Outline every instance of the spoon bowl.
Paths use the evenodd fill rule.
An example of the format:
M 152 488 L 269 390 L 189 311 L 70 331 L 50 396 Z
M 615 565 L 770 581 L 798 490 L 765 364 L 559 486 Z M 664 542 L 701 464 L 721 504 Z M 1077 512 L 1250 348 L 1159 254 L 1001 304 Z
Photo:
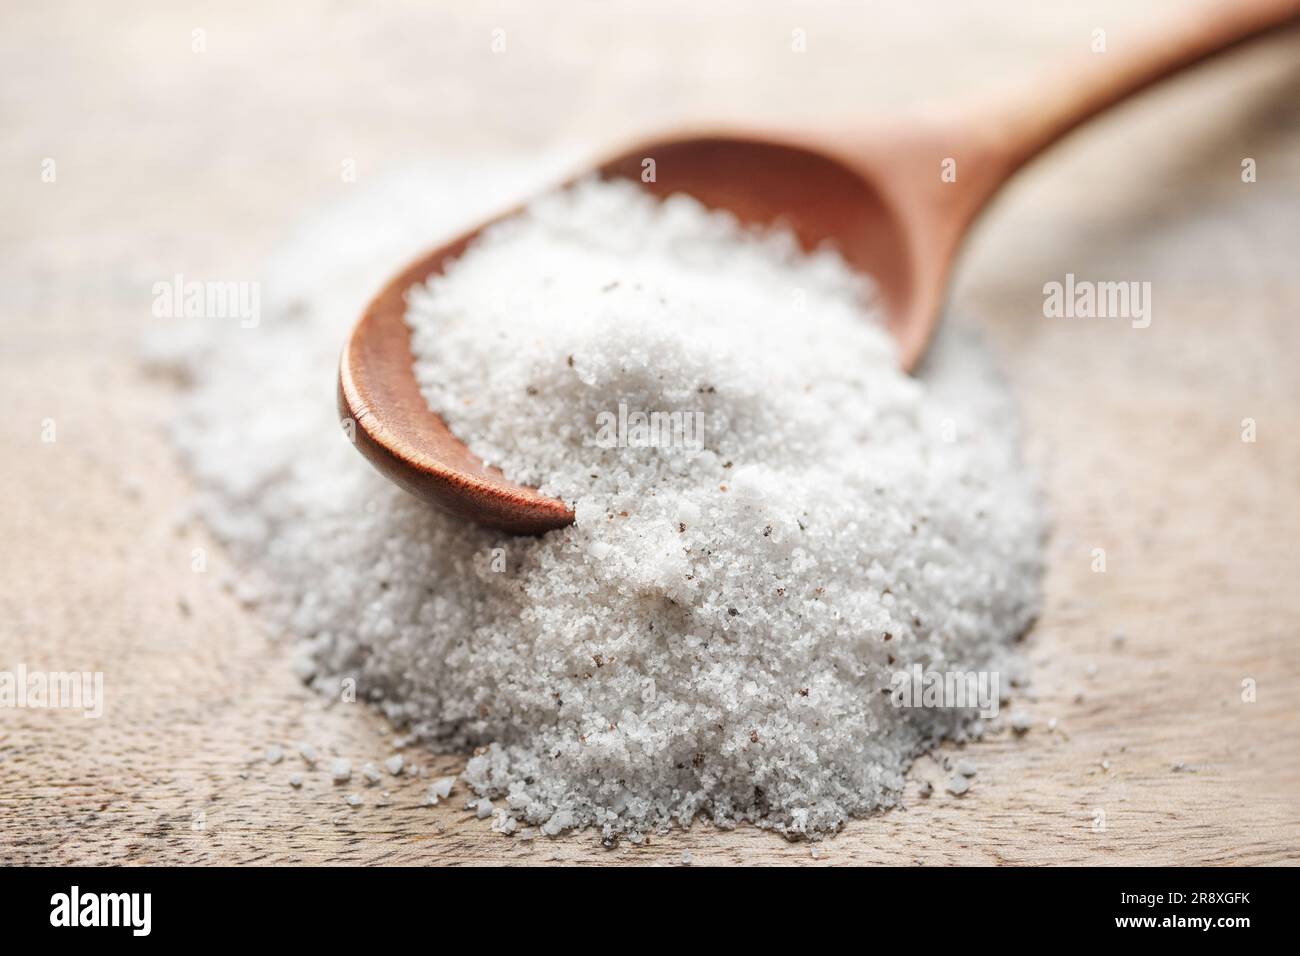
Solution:
M 796 144 L 764 139 L 712 135 L 649 141 L 622 152 L 595 168 L 595 176 L 633 180 L 658 196 L 685 192 L 712 209 L 726 209 L 748 226 L 782 226 L 792 231 L 806 251 L 831 243 L 853 267 L 875 277 L 895 336 L 901 338 L 909 329 L 904 319 L 911 275 L 897 219 L 877 189 L 859 173 L 829 155 Z M 346 428 L 364 456 L 397 485 L 453 514 L 513 533 L 540 533 L 572 522 L 572 511 L 562 503 L 509 480 L 497 469 L 485 466 L 426 404 L 415 377 L 406 317 L 406 291 L 438 274 L 463 254 L 485 228 L 520 211 L 515 209 L 475 228 L 416 260 L 395 276 L 370 303 L 345 346 L 340 365 L 338 404 Z M 655 178 L 643 180 L 644 160 L 654 159 Z M 918 357 L 924 346 L 919 342 L 913 350 Z

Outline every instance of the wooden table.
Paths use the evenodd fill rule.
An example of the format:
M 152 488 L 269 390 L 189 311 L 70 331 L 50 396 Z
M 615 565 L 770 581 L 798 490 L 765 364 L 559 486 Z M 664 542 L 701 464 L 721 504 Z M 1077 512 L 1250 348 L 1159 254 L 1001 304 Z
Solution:
M 1279 37 L 1152 93 L 1054 151 L 1014 185 L 980 227 L 959 275 L 953 300 L 988 329 L 1022 400 L 1033 457 L 1043 471 L 1054 522 L 1046 612 L 1032 636 L 1035 729 L 969 747 L 980 769 L 970 794 L 920 798 L 921 781 L 945 779 L 931 758 L 915 766 L 905 809 L 855 822 L 817 850 L 749 827 L 723 833 L 705 825 L 604 851 L 589 832 L 525 843 L 493 833 L 457 800 L 424 808 L 425 779 L 393 779 L 388 805 L 348 809 L 323 770 L 308 774 L 300 791 L 286 784 L 294 752 L 276 766 L 248 755 L 305 738 L 343 753 L 384 755 L 391 730 L 361 706 L 326 708 L 295 681 L 288 655 L 211 575 L 190 573 L 192 548 L 222 553 L 202 528 L 176 524 L 191 489 L 155 422 L 178 386 L 143 373 L 135 344 L 149 322 L 150 284 L 175 273 L 248 276 L 278 243 L 288 222 L 338 193 L 340 160 L 353 157 L 363 180 L 440 149 L 517 156 L 556 142 L 598 145 L 632 132 L 709 119 L 850 126 L 855 117 L 1054 68 L 1102 26 L 1113 45 L 1131 36 L 1123 0 L 1069 6 L 1007 1 L 996 4 L 821 5 L 814 11 L 767 4 L 603 3 L 556 15 L 519 2 L 443 16 L 414 4 L 371 13 L 322 2 L 299 14 L 262 5 L 194 11 L 164 3 L 112 18 L 99 5 L 52 3 L 0 13 L 0 53 L 8 77 L 0 98 L 2 352 L 0 356 L 0 668 L 104 670 L 108 699 L 102 720 L 54 710 L 0 709 L 0 863 L 441 863 L 540 862 L 695 863 L 1300 863 L 1298 705 L 1300 697 L 1300 259 L 1300 36 Z M 1044 319 L 1042 285 L 1065 277 L 1151 281 L 1155 320 L 1142 331 L 1117 321 Z M 461 759 L 407 755 L 432 774 L 454 771 Z M 791 53 L 791 30 L 806 30 L 808 53 Z M 1241 182 L 1242 158 L 1257 160 L 1258 182 Z M 507 52 L 490 53 L 495 28 L 506 30 Z M 1106 573 L 1092 571 L 1094 548 L 1106 549 Z M 1240 440 L 1245 418 L 1256 421 L 1257 441 Z M 57 180 L 42 182 L 43 159 L 55 159 Z M 58 440 L 40 440 L 50 418 Z

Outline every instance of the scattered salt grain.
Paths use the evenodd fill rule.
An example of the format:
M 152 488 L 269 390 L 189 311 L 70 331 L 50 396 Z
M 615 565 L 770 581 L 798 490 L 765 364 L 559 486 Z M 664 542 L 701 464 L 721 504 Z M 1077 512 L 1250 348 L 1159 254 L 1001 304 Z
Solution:
M 349 806 L 356 807 L 362 805 L 364 799 L 359 795 L 361 794 L 353 793 L 346 796 L 346 801 Z
M 1022 735 L 1029 731 L 1033 724 L 1033 718 L 1027 713 L 1023 711 L 1017 711 L 1012 714 L 1010 720 L 1010 725 L 1013 731 L 1018 735 Z
M 289 780 L 290 786 L 294 788 L 301 788 L 303 781 L 303 774 L 295 772 L 290 775 Z
M 378 783 L 382 780 L 382 775 L 376 766 L 369 762 L 363 765 L 361 772 L 368 785 L 374 785 Z
M 966 777 L 970 777 L 976 775 L 978 767 L 973 762 L 967 759 L 963 759 L 958 761 L 955 768 L 957 774 Z
M 478 819 L 485 819 L 493 814 L 494 808 L 491 800 L 485 798 L 481 798 L 474 804 L 475 814 Z
M 283 749 L 278 746 L 272 746 L 267 748 L 265 754 L 265 758 L 268 763 L 273 765 L 278 764 L 283 760 L 284 754 Z
M 965 776 L 958 774 L 951 777 L 947 784 L 946 788 L 950 794 L 959 796 L 964 794 L 971 788 L 970 780 Z
M 318 754 L 314 747 L 308 744 L 300 744 L 298 750 L 300 757 L 309 768 L 314 768 L 318 760 Z
M 425 801 L 427 805 L 436 805 L 442 800 L 448 798 L 452 791 L 456 777 L 441 777 L 430 786 Z
M 404 763 L 404 759 L 402 755 L 398 754 L 392 756 L 386 760 L 385 767 L 389 774 L 395 776 L 401 774 Z
M 336 758 L 331 765 L 330 771 L 333 782 L 337 784 L 346 782 L 350 780 L 352 771 L 350 761 L 344 758 Z
M 354 309 L 403 258 L 479 217 L 461 195 L 503 196 L 444 170 L 315 221 L 265 282 L 285 297 L 267 304 L 257 336 L 221 338 L 222 362 L 190 362 L 192 386 L 173 431 L 201 489 L 200 513 L 240 566 L 263 570 L 267 584 L 247 596 L 300 641 L 304 680 L 333 695 L 343 677 L 357 678 L 377 708 L 416 741 L 444 752 L 479 749 L 464 771 L 484 816 L 501 797 L 510 816 L 553 834 L 584 825 L 638 835 L 704 816 L 727 826 L 743 820 L 790 834 L 819 834 L 897 802 L 913 755 L 930 741 L 969 735 L 972 716 L 955 708 L 898 708 L 878 689 L 913 663 L 939 661 L 959 672 L 1013 670 L 1017 639 L 1038 613 L 1042 526 L 1035 489 L 1020 455 L 1014 404 L 983 349 L 959 321 L 947 320 L 918 378 L 903 375 L 864 281 L 830 249 L 805 256 L 789 233 L 755 234 L 679 195 L 657 203 L 630 186 L 590 184 L 541 200 L 522 216 L 492 228 L 440 277 L 407 293 L 418 379 L 427 399 L 482 458 L 574 506 L 576 523 L 538 538 L 512 538 L 438 513 L 375 475 L 339 432 L 328 387 Z M 654 412 L 676 417 L 658 445 L 617 425 Z

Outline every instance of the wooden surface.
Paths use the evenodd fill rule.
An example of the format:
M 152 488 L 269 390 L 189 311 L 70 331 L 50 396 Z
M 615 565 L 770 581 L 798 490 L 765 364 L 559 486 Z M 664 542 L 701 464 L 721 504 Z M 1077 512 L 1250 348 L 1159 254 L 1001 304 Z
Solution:
M 295 682 L 288 655 L 220 585 L 224 557 L 202 528 L 178 520 L 190 489 L 168 446 L 152 425 L 174 400 L 176 384 L 144 375 L 135 345 L 150 323 L 150 284 L 175 274 L 252 276 L 295 217 L 338 194 L 342 158 L 371 178 L 437 149 L 521 155 L 555 142 L 604 144 L 623 135 L 711 118 L 842 126 L 869 112 L 1049 69 L 1101 26 L 1119 44 L 1132 17 L 1115 3 L 827 5 L 793 14 L 773 5 L 589 4 L 570 17 L 510 4 L 482 4 L 455 19 L 411 5 L 375 15 L 324 2 L 301 12 L 167 3 L 110 14 L 100 5 L 43 4 L 1 12 L 0 269 L 4 413 L 0 419 L 0 668 L 104 671 L 106 714 L 96 721 L 65 711 L 0 709 L 0 863 L 455 863 L 579 861 L 680 864 L 685 849 L 696 863 L 1300 862 L 1300 586 L 1300 275 L 1300 59 L 1295 35 L 1235 55 L 1077 135 L 1026 174 L 981 225 L 961 269 L 953 301 L 987 328 L 1022 399 L 1034 457 L 1044 472 L 1055 525 L 1045 614 L 1026 645 L 1034 662 L 1033 731 L 968 747 L 980 770 L 968 795 L 919 797 L 921 781 L 944 779 L 932 759 L 917 763 L 904 810 L 856 822 L 817 850 L 748 827 L 725 833 L 706 826 L 604 851 L 589 832 L 525 843 L 495 834 L 453 800 L 435 809 L 421 806 L 426 780 L 405 776 L 352 810 L 321 769 L 291 789 L 296 754 L 273 766 L 247 755 L 304 739 L 359 761 L 387 757 L 391 730 L 360 705 L 325 707 Z M 1142 331 L 1118 321 L 1044 319 L 1042 285 L 1065 277 L 1151 281 L 1155 317 Z M 431 774 L 454 770 L 458 759 L 407 755 Z M 507 30 L 508 52 L 494 59 L 488 45 L 495 27 Z M 209 548 L 210 573 L 191 573 L 192 548 Z M 790 54 L 793 28 L 807 30 L 808 53 Z M 1258 161 L 1258 183 L 1240 181 L 1242 158 Z M 41 183 L 41 159 L 57 159 L 57 182 Z M 1256 419 L 1257 442 L 1240 441 L 1242 419 Z M 1107 573 L 1091 571 L 1093 548 L 1106 548 Z M 207 29 L 205 54 L 190 50 L 194 28 Z M 44 419 L 57 421 L 57 442 L 40 442 Z M 1256 681 L 1257 701 L 1242 702 L 1245 679 Z

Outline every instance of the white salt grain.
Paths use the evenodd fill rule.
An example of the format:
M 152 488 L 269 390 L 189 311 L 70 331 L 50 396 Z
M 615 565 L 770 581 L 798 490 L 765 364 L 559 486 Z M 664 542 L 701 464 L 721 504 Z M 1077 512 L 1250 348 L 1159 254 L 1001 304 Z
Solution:
M 333 782 L 337 784 L 347 782 L 351 777 L 351 764 L 349 760 L 342 758 L 337 758 L 332 762 L 330 771 Z
M 386 760 L 385 767 L 389 774 L 395 776 L 401 774 L 404 763 L 404 759 L 402 755 L 398 754 L 390 757 Z
M 265 752 L 265 758 L 269 764 L 275 765 L 281 762 L 284 756 L 283 749 L 278 746 L 270 746 Z
M 372 763 L 367 763 L 363 765 L 361 772 L 368 785 L 374 785 L 380 782 L 383 778 L 377 767 Z
M 455 777 L 449 776 L 440 778 L 430 786 L 429 791 L 430 802 L 436 804 L 439 800 L 448 798 L 454 787 Z
M 301 773 L 294 772 L 289 776 L 289 785 L 294 788 L 301 788 L 303 781 L 303 777 Z
M 574 505 L 576 524 L 538 538 L 513 538 L 441 515 L 378 477 L 339 433 L 330 392 L 339 346 L 360 304 L 404 256 L 476 219 L 461 195 L 499 196 L 469 171 L 440 172 L 316 222 L 286 253 L 256 337 L 220 338 L 221 360 L 188 365 L 194 384 L 174 431 L 203 491 L 199 511 L 236 560 L 266 580 L 253 599 L 300 641 L 310 682 L 327 694 L 352 677 L 404 734 L 443 753 L 481 748 L 465 770 L 483 816 L 498 797 L 509 816 L 551 835 L 582 825 L 633 836 L 704 816 L 727 826 L 743 820 L 791 834 L 816 834 L 897 802 L 912 756 L 935 740 L 968 736 L 969 710 L 894 707 L 881 689 L 912 662 L 961 671 L 1015 672 L 1014 642 L 1037 613 L 1042 528 L 1034 489 L 1020 456 L 1013 405 L 977 342 L 949 320 L 918 379 L 900 374 L 893 345 L 866 302 L 870 288 L 831 251 L 803 256 L 789 235 L 754 236 L 681 196 L 657 204 L 630 187 L 590 185 L 540 201 L 525 215 L 492 229 L 439 279 L 408 294 L 418 377 L 428 399 L 480 456 Z M 629 432 L 602 442 L 598 425 L 621 414 L 675 413 L 681 426 L 664 448 Z M 465 219 L 433 218 L 440 203 L 465 210 Z

